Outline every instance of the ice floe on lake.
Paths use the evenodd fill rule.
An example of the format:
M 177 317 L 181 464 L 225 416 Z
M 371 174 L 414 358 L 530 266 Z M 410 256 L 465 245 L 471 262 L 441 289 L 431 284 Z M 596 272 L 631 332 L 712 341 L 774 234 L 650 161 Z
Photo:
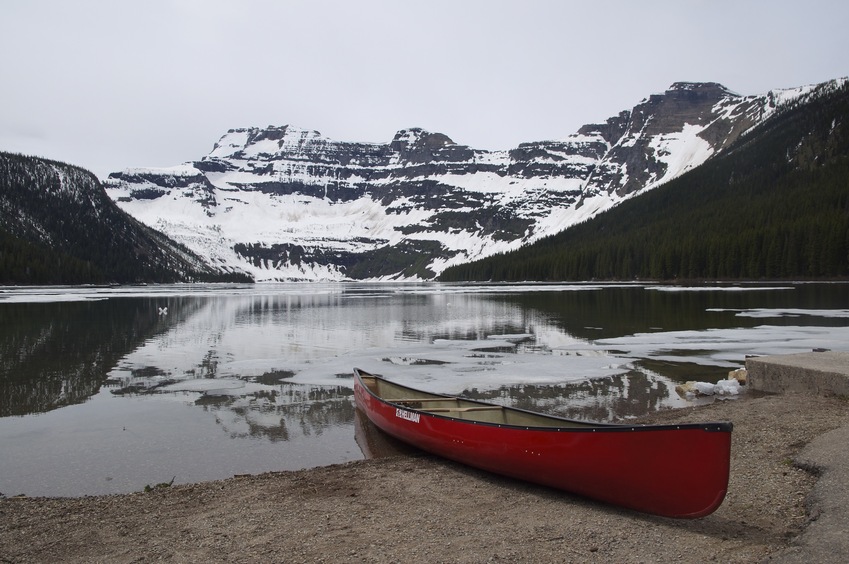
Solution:
M 811 309 L 789 308 L 769 308 L 737 309 L 710 308 L 705 311 L 712 312 L 736 312 L 737 317 L 764 318 L 799 317 L 806 316 L 828 318 L 849 318 L 849 309 Z
M 200 378 L 194 379 L 182 380 L 161 386 L 159 390 L 165 392 L 187 391 L 196 392 L 202 392 L 211 395 L 230 395 L 235 391 L 243 392 L 246 386 L 246 382 L 242 380 L 230 378 Z

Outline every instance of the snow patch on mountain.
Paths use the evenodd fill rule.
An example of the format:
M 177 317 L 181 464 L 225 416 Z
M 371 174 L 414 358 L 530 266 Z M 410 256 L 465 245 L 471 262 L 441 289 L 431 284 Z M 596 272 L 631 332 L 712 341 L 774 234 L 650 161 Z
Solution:
M 679 176 L 685 172 L 702 164 L 714 153 L 714 148 L 704 139 L 698 136 L 706 127 L 685 123 L 680 132 L 656 136 L 650 142 L 648 146 L 654 150 L 658 160 L 666 165 L 666 170 L 662 177 L 650 181 L 645 188 L 651 188 Z

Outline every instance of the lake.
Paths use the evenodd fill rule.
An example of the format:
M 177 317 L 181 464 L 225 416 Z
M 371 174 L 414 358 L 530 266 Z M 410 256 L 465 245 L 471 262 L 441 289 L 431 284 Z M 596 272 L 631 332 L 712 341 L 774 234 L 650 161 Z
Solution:
M 849 283 L 803 283 L 679 286 L 588 284 L 453 285 L 433 283 L 306 283 L 243 285 L 181 285 L 126 287 L 0 288 L 0 492 L 4 495 L 73 496 L 138 491 L 161 482 L 187 483 L 269 471 L 291 470 L 351 461 L 375 454 L 354 438 L 360 425 L 352 399 L 352 368 L 358 367 L 428 391 L 456 394 L 578 419 L 621 422 L 655 410 L 717 399 L 686 399 L 675 391 L 676 384 L 689 380 L 715 382 L 743 364 L 746 355 L 800 353 L 817 348 L 849 351 Z

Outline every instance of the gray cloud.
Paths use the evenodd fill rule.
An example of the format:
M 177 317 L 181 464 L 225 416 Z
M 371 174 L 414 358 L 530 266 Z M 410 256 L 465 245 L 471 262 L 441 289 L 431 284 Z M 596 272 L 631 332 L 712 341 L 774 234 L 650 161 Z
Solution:
M 387 142 L 399 128 L 416 126 L 445 133 L 458 142 L 482 148 L 508 149 L 523 141 L 564 138 L 585 123 L 601 121 L 680 80 L 715 81 L 746 95 L 846 76 L 849 35 L 841 28 L 849 18 L 849 5 L 821 0 L 800 3 L 785 1 L 651 1 L 605 0 L 589 3 L 550 1 L 309 1 L 113 1 L 14 0 L 0 4 L 0 43 L 3 103 L 0 107 L 0 149 L 47 156 L 90 168 L 100 176 L 129 166 L 168 166 L 201 157 L 228 128 L 288 124 L 314 129 L 333 139 Z

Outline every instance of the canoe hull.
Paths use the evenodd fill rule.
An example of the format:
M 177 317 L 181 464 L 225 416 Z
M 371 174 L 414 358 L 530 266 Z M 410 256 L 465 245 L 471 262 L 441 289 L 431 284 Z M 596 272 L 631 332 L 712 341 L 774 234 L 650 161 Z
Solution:
M 667 426 L 647 426 L 593 425 L 546 427 L 526 427 L 476 422 L 402 406 L 380 398 L 364 384 L 361 371 L 355 371 L 355 399 L 357 406 L 378 428 L 392 436 L 431 453 L 488 471 L 564 490 L 605 502 L 647 513 L 678 518 L 695 518 L 710 514 L 721 504 L 727 491 L 730 462 L 731 425 L 727 423 Z

